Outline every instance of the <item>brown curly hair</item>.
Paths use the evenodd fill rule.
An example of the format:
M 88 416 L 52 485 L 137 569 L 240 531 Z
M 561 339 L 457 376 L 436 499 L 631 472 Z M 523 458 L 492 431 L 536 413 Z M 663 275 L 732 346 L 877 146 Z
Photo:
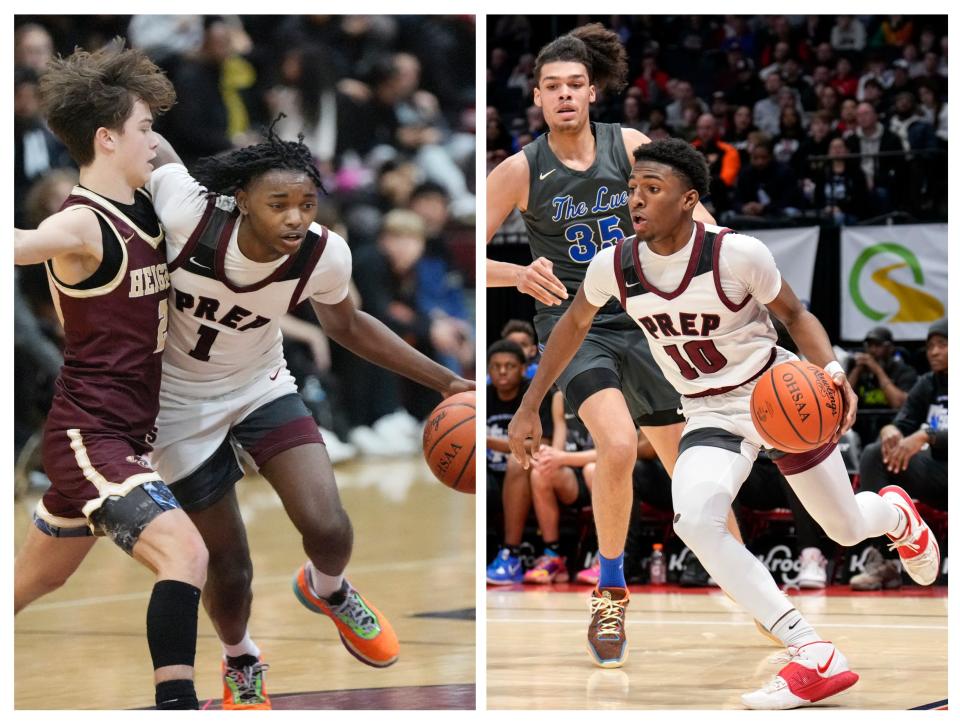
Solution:
M 51 129 L 67 148 L 71 156 L 82 168 L 94 161 L 94 136 L 99 127 L 120 131 L 132 112 L 138 98 L 148 105 L 155 116 L 167 111 L 176 102 L 176 91 L 167 76 L 140 50 L 124 49 L 123 40 L 118 40 L 92 53 L 79 48 L 67 58 L 59 56 L 51 61 L 40 78 L 39 87 L 41 109 Z
M 626 85 L 628 70 L 627 54 L 618 36 L 598 23 L 592 23 L 577 28 L 571 32 L 556 39 L 541 49 L 535 61 L 534 72 L 535 81 L 538 86 L 543 65 L 550 62 L 565 61 L 579 62 L 586 67 L 589 81 L 600 90 L 608 90 L 615 93 L 621 91 Z

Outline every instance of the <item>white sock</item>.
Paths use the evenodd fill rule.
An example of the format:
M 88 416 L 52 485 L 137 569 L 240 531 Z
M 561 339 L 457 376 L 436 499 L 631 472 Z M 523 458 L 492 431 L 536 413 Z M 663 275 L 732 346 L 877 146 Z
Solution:
M 905 533 L 907 529 L 907 520 L 905 512 L 900 507 L 895 504 L 891 503 L 897 511 L 897 523 L 895 527 L 889 534 L 892 538 L 899 540 Z
M 775 636 L 786 646 L 793 646 L 798 647 L 805 644 L 822 640 L 797 609 L 793 608 L 778 619 L 770 628 L 770 632 Z
M 250 655 L 256 657 L 260 657 L 260 650 L 257 646 L 251 639 L 248 630 L 241 641 L 235 644 L 231 644 L 221 643 L 224 650 L 224 656 L 236 658 L 245 655 Z
M 320 598 L 327 599 L 341 589 L 344 577 L 343 572 L 336 576 L 331 576 L 323 573 L 316 569 L 312 562 L 307 562 L 307 572 L 310 585 L 314 591 Z

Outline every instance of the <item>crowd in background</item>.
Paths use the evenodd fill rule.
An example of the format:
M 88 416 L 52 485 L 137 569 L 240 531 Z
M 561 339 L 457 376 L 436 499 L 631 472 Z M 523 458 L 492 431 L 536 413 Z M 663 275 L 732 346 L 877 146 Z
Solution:
M 317 220 L 345 237 L 352 248 L 356 302 L 417 348 L 468 378 L 474 373 L 475 83 L 475 24 L 473 16 L 185 16 L 20 16 L 15 21 L 15 226 L 31 229 L 58 209 L 79 177 L 75 165 L 39 115 L 38 80 L 52 56 L 70 54 L 76 46 L 91 51 L 122 37 L 129 47 L 142 49 L 169 75 L 177 91 L 177 104 L 154 124 L 189 167 L 199 158 L 258 142 L 271 124 L 285 141 L 302 137 L 314 156 L 328 194 L 321 196 Z M 440 398 L 328 343 L 310 309 L 302 307 L 283 322 L 287 362 L 324 435 L 334 463 L 360 453 L 391 456 L 419 453 L 419 422 Z M 15 443 L 21 470 L 31 470 L 36 442 L 60 364 L 60 330 L 41 265 L 17 269 L 15 296 Z
M 947 116 L 947 41 L 945 16 L 805 16 L 655 16 L 491 17 L 488 24 L 487 171 L 547 131 L 542 112 L 532 101 L 534 59 L 540 47 L 582 23 L 598 21 L 617 32 L 627 51 L 631 72 L 626 91 L 617 95 L 599 94 L 590 119 L 638 129 L 652 139 L 680 136 L 703 152 L 711 173 L 711 189 L 703 202 L 719 223 L 745 232 L 757 227 L 946 220 Z M 538 338 L 526 320 L 513 318 L 488 355 L 488 439 L 488 583 L 550 583 L 572 578 L 595 585 L 599 566 L 585 552 L 584 538 L 592 526 L 589 494 L 561 494 L 547 478 L 556 474 L 556 453 L 525 471 L 498 449 L 536 363 Z M 873 492 L 892 482 L 903 486 L 942 520 L 935 532 L 946 534 L 947 325 L 945 320 L 931 325 L 926 344 L 897 345 L 888 327 L 871 329 L 858 349 L 837 349 L 860 401 L 858 423 L 840 444 L 852 483 Z M 806 512 L 775 465 L 762 453 L 737 499 L 737 511 L 749 545 L 759 511 L 789 509 L 799 555 L 797 581 L 804 588 L 823 588 L 834 575 L 837 549 Z M 672 512 L 668 476 L 641 434 L 634 476 L 634 504 L 624 563 L 628 582 L 645 582 L 650 537 L 638 534 L 644 520 L 668 528 Z M 900 565 L 885 546 L 863 549 L 862 567 L 848 579 L 857 591 L 901 586 Z M 550 408 L 541 409 L 545 445 L 570 449 L 561 459 L 589 480 L 593 468 L 573 459 L 590 441 L 552 437 Z M 676 579 L 687 585 L 706 585 L 710 578 L 690 554 Z M 524 563 L 505 575 L 498 548 L 520 548 Z M 500 232 L 523 239 L 523 226 L 515 210 Z M 559 508 L 563 553 L 547 547 Z M 780 345 L 796 351 L 789 337 L 781 334 Z M 528 326 L 527 342 L 515 331 Z M 892 472 L 891 456 L 902 460 Z
M 895 213 L 921 220 L 946 219 L 946 186 L 935 179 L 945 177 L 947 165 L 947 49 L 946 16 L 717 16 L 648 16 L 591 17 L 618 32 L 630 59 L 629 87 L 619 95 L 600 95 L 591 112 L 592 119 L 635 128 L 652 139 L 680 136 L 703 151 L 711 171 L 711 191 L 704 203 L 721 223 L 745 227 L 825 220 L 848 225 Z M 488 170 L 546 131 L 542 112 L 532 103 L 533 61 L 539 47 L 588 19 L 513 16 L 490 20 L 489 31 L 487 133 Z

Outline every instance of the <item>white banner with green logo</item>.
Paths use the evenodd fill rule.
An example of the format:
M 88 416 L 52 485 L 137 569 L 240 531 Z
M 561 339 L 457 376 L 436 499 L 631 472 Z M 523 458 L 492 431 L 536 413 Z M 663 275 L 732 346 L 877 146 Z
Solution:
M 747 233 L 761 240 L 770 250 L 774 257 L 782 276 L 792 288 L 799 299 L 808 307 L 812 290 L 814 270 L 819 239 L 819 227 L 807 227 L 805 228 L 795 228 L 751 231 Z
M 862 341 L 868 330 L 878 325 L 888 326 L 896 340 L 924 340 L 930 323 L 947 315 L 947 224 L 923 224 L 890 226 L 844 227 L 841 233 L 841 336 L 844 341 Z

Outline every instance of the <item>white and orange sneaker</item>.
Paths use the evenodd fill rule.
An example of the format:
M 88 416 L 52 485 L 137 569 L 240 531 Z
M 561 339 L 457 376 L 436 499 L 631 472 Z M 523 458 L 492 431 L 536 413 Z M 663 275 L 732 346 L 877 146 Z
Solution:
M 940 553 L 938 543 L 934 535 L 920 516 L 908 493 L 899 486 L 891 485 L 880 489 L 879 495 L 902 511 L 906 518 L 907 526 L 901 538 L 887 537 L 892 541 L 890 548 L 898 551 L 903 567 L 915 582 L 921 585 L 932 585 L 939 575 L 940 563 Z
M 818 640 L 799 647 L 790 646 L 786 651 L 786 658 L 790 660 L 767 685 L 756 691 L 741 695 L 741 701 L 750 709 L 774 710 L 796 708 L 814 703 L 835 695 L 853 686 L 859 679 L 859 675 L 850 670 L 846 659 L 832 643 Z

